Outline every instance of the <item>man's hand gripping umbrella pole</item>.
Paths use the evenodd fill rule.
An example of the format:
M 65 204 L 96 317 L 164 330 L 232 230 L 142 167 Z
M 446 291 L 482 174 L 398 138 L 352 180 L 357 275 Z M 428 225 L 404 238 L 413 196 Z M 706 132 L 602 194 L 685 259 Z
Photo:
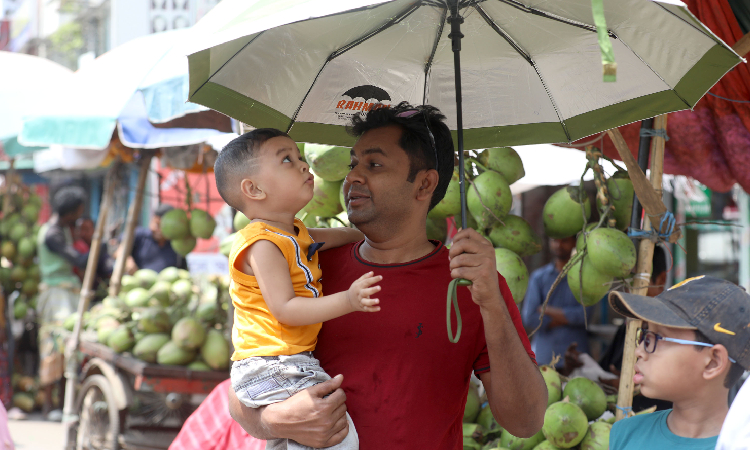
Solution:
M 461 229 L 465 230 L 467 226 L 466 186 L 464 160 L 461 88 L 460 61 L 461 40 L 463 36 L 459 28 L 464 19 L 458 14 L 458 0 L 452 0 L 451 5 L 451 14 L 448 20 L 451 25 L 451 32 L 448 37 L 452 39 L 452 48 L 454 56 L 454 70 L 456 101 L 457 140 L 459 163 L 460 201 L 461 205 Z M 451 343 L 457 343 L 460 337 L 462 329 L 462 322 L 457 299 L 457 286 L 471 286 L 472 282 L 466 279 L 456 278 L 448 286 L 446 320 L 448 337 Z M 451 320 L 451 305 L 455 311 L 457 327 L 455 336 L 453 334 Z

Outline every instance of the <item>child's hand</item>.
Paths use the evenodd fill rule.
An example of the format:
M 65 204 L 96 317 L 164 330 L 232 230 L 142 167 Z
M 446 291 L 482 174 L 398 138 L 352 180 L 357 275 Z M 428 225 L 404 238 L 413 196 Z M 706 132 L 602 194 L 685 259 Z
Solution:
M 372 312 L 376 312 L 380 310 L 379 303 L 379 299 L 373 299 L 369 297 L 382 289 L 380 286 L 374 286 L 372 285 L 382 280 L 383 276 L 377 276 L 371 271 L 362 276 L 353 283 L 347 292 L 347 298 L 351 306 L 354 311 Z

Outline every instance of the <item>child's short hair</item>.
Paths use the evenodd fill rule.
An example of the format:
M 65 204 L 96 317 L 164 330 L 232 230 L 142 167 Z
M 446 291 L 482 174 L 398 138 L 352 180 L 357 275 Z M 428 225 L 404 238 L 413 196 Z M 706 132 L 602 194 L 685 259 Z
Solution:
M 214 168 L 217 190 L 224 201 L 233 208 L 240 210 L 242 206 L 239 200 L 239 183 L 244 175 L 248 174 L 252 162 L 257 156 L 257 152 L 262 144 L 268 140 L 277 137 L 290 137 L 286 132 L 272 128 L 259 128 L 246 133 L 232 140 L 222 149 L 215 163 Z

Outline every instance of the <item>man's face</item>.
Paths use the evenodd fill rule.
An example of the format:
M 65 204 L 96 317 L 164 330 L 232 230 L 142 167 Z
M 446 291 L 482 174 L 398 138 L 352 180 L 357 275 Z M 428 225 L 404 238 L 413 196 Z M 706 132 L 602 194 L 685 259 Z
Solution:
M 368 235 L 368 227 L 390 227 L 415 213 L 417 184 L 407 181 L 410 169 L 410 162 L 408 156 L 398 143 L 402 132 L 398 126 L 389 126 L 366 131 L 352 148 L 351 155 L 352 170 L 345 179 L 343 185 L 344 196 L 349 220 L 363 232 Z
M 94 232 L 94 227 L 93 222 L 89 220 L 85 220 L 78 225 L 77 230 L 78 237 L 86 242 L 90 244 L 92 240 Z
M 65 215 L 60 217 L 60 223 L 73 227 L 75 223 L 84 213 L 85 205 L 81 204 L 76 210 Z
M 149 227 L 152 233 L 152 235 L 155 240 L 159 240 L 163 238 L 163 236 L 160 229 L 160 225 L 161 217 L 153 215 L 149 223 Z
M 556 258 L 560 259 L 565 260 L 569 259 L 573 248 L 575 248 L 576 238 L 574 237 L 568 237 L 570 238 L 558 239 L 550 239 L 549 241 L 550 249 L 552 253 Z

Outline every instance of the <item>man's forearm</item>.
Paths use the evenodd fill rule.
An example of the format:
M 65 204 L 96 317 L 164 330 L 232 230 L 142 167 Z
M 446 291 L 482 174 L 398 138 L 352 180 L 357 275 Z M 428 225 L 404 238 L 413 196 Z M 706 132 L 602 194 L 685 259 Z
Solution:
M 243 407 L 230 385 L 228 396 L 228 403 L 230 415 L 247 433 L 256 438 L 263 440 L 276 439 L 277 437 L 273 435 L 268 427 L 264 425 L 261 414 L 265 411 L 266 407 L 255 408 Z
M 492 388 L 491 396 L 488 400 L 498 417 L 500 424 L 512 434 L 520 437 L 533 435 L 541 429 L 544 414 L 547 404 L 546 386 L 537 367 L 527 353 L 520 339 L 503 299 L 499 298 L 497 302 L 480 308 L 484 324 L 486 340 L 490 362 L 490 376 Z M 516 407 L 521 404 L 526 406 L 520 410 Z

